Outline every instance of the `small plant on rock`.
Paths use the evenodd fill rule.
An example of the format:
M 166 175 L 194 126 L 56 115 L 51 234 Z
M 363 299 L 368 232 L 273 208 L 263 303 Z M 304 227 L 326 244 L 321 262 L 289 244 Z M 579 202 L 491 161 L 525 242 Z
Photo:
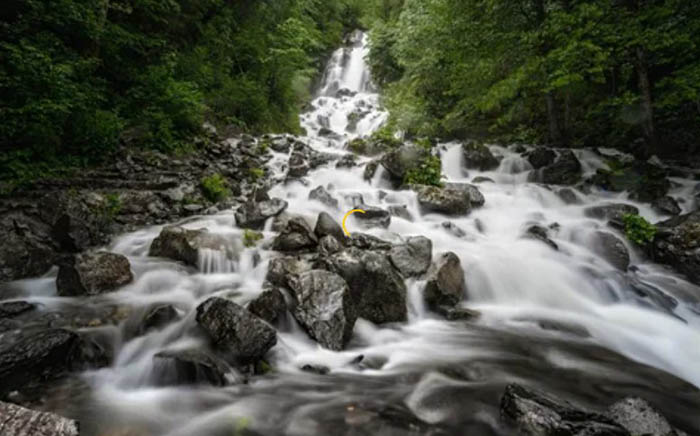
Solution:
M 623 220 L 625 231 L 627 238 L 636 244 L 642 246 L 644 246 L 652 242 L 657 232 L 657 227 L 646 220 L 646 219 L 639 215 L 633 214 L 628 214 L 623 216 Z
M 263 237 L 262 233 L 249 229 L 245 229 L 243 236 L 243 243 L 245 247 L 250 248 L 255 246 Z
M 253 181 L 255 181 L 259 180 L 264 177 L 264 170 L 260 168 L 250 168 L 249 171 L 250 176 Z
M 232 194 L 228 187 L 228 183 L 226 181 L 220 174 L 217 173 L 212 175 L 202 178 L 200 185 L 205 197 L 212 202 L 218 202 L 227 198 Z
M 441 171 L 441 162 L 439 157 L 435 156 L 429 156 L 423 160 L 419 166 L 411 169 L 404 175 L 404 184 L 415 184 L 435 186 L 442 187 L 443 185 L 441 180 L 442 176 Z

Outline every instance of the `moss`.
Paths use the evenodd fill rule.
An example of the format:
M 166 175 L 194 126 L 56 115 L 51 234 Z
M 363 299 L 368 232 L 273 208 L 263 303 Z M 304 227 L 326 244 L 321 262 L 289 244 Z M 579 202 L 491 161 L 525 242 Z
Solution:
M 205 197 L 212 202 L 219 202 L 231 196 L 231 192 L 225 179 L 219 174 L 217 173 L 203 178 L 199 183 Z
M 263 139 L 259 142 L 258 147 L 258 149 L 261 154 L 263 154 L 267 153 L 270 147 L 271 143 L 272 142 L 268 139 Z
M 429 156 L 424 159 L 418 167 L 410 169 L 404 176 L 404 184 L 415 184 L 435 186 L 442 187 L 441 161 L 439 157 L 435 156 Z
M 644 246 L 652 242 L 657 232 L 657 227 L 650 223 L 644 218 L 635 214 L 628 214 L 623 216 L 623 221 L 626 235 L 629 240 L 640 246 Z
M 250 176 L 253 181 L 256 181 L 264 177 L 264 170 L 260 168 L 250 168 L 249 171 Z
M 354 139 L 348 143 L 348 148 L 353 152 L 359 154 L 365 154 L 367 149 L 367 142 L 365 139 L 361 138 L 357 138 L 355 139 Z
M 263 239 L 262 233 L 249 229 L 245 229 L 243 236 L 243 242 L 244 246 L 249 248 L 254 247 L 259 240 Z

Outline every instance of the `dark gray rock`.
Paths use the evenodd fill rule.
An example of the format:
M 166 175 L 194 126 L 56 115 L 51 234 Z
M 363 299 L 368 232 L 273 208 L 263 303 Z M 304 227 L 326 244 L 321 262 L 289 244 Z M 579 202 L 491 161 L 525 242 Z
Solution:
M 366 164 L 365 169 L 363 173 L 363 179 L 366 181 L 371 181 L 374 176 L 380 164 L 379 160 L 374 160 Z
M 27 277 L 38 276 L 49 270 L 56 258 L 56 246 L 50 235 L 51 231 L 50 226 L 33 217 L 18 213 L 10 213 L 0 218 L 0 232 L 3 236 L 3 242 L 0 246 L 0 282 L 4 282 Z
M 555 250 L 558 250 L 559 248 L 557 244 L 549 238 L 549 229 L 546 228 L 540 225 L 531 225 L 526 231 L 526 236 L 530 238 L 539 240 L 545 243 Z
M 580 163 L 573 152 L 569 150 L 564 150 L 560 155 L 555 162 L 531 173 L 529 177 L 530 181 L 538 182 L 546 184 L 561 185 L 572 185 L 576 183 L 580 180 L 582 173 L 582 168 Z
M 283 294 L 277 287 L 267 287 L 262 293 L 249 303 L 247 309 L 253 314 L 271 324 L 273 324 L 284 315 L 287 309 L 287 305 Z
M 362 227 L 367 228 L 379 227 L 384 228 L 388 228 L 391 222 L 391 214 L 386 210 L 376 207 L 362 204 L 357 206 L 357 208 L 363 210 L 365 213 L 356 213 L 352 215 Z
M 182 262 L 187 265 L 192 266 L 198 266 L 199 258 L 199 251 L 202 249 L 207 249 L 225 252 L 228 258 L 233 259 L 238 256 L 236 249 L 231 243 L 219 236 L 210 233 L 205 229 L 190 230 L 177 226 L 166 226 L 152 243 L 149 250 L 149 256 L 168 258 L 174 260 Z
M 459 307 L 439 306 L 433 308 L 436 312 L 443 316 L 450 321 L 471 321 L 476 319 L 480 317 L 481 313 L 479 311 L 467 308 Z
M 0 319 L 11 318 L 17 316 L 35 309 L 37 305 L 23 301 L 15 301 L 13 302 L 0 303 Z
M 316 200 L 327 206 L 337 209 L 339 205 L 338 200 L 333 197 L 324 187 L 319 185 L 318 187 L 311 191 L 310 191 L 308 199 L 312 200 Z
M 621 221 L 625 215 L 631 214 L 635 215 L 639 213 L 639 209 L 634 206 L 622 203 L 612 203 L 608 204 L 589 207 L 584 210 L 585 216 L 592 218 L 604 220 Z
M 552 150 L 547 148 L 542 147 L 538 147 L 527 154 L 527 159 L 534 169 L 539 169 L 546 166 L 550 165 L 555 162 L 556 157 L 556 153 Z
M 630 258 L 629 253 L 625 245 L 621 239 L 611 233 L 603 231 L 598 231 L 594 233 L 591 249 L 613 266 L 623 271 L 627 271 L 630 263 Z
M 388 209 L 389 213 L 394 217 L 402 218 L 408 221 L 414 221 L 406 205 L 397 206 L 393 206 L 389 206 Z
M 453 222 L 449 221 L 445 221 L 441 223 L 441 225 L 447 232 L 458 238 L 464 238 L 467 234 L 464 230 L 453 223 Z
M 573 189 L 569 188 L 563 188 L 557 191 L 557 195 L 568 205 L 576 204 L 580 204 L 581 201 L 576 193 Z
M 79 436 L 79 427 L 78 422 L 49 412 L 41 412 L 21 407 L 17 405 L 3 402 L 0 402 L 0 433 L 4 436 Z
M 318 251 L 320 256 L 327 257 L 343 250 L 342 244 L 335 238 L 331 236 L 325 236 L 319 240 L 319 246 Z
M 412 169 L 418 168 L 425 159 L 430 155 L 429 151 L 422 147 L 410 144 L 406 144 L 387 153 L 381 158 L 380 163 L 387 171 L 391 179 L 397 184 L 403 183 L 406 173 Z
M 266 281 L 276 286 L 283 287 L 287 287 L 287 276 L 301 273 L 313 269 L 313 265 L 315 262 L 315 255 L 307 255 L 305 256 L 289 256 L 274 258 L 270 260 L 266 277 Z
M 232 354 L 233 358 L 242 362 L 248 362 L 255 361 L 263 357 L 277 342 L 276 333 L 274 329 L 239 305 L 231 301 L 216 296 L 208 299 L 197 307 L 196 321 L 207 333 L 216 347 L 220 350 Z
M 60 265 L 56 281 L 58 296 L 91 296 L 112 291 L 131 282 L 133 277 L 128 259 L 122 255 L 106 252 L 97 252 L 93 253 L 85 253 L 65 259 Z
M 456 254 L 448 252 L 443 254 L 439 257 L 435 268 L 426 284 L 423 292 L 425 301 L 429 307 L 436 308 L 441 306 L 454 307 L 463 299 L 467 292 L 463 269 L 460 261 Z
M 700 285 L 700 210 L 695 212 L 675 217 L 657 224 L 658 231 L 652 243 L 651 252 L 652 259 L 657 262 L 669 265 L 687 276 L 691 282 Z
M 501 416 L 510 423 L 515 425 L 521 434 L 532 436 L 594 436 L 630 436 L 628 431 L 608 417 L 579 409 L 567 402 L 552 396 L 541 393 L 516 384 L 512 384 L 507 386 L 504 394 L 501 399 Z
M 414 190 L 418 193 L 417 198 L 419 205 L 424 212 L 431 212 L 449 215 L 466 215 L 471 209 L 471 199 L 470 194 L 463 190 L 455 189 L 442 188 L 431 186 L 422 186 L 414 186 Z
M 463 191 L 469 196 L 470 202 L 471 207 L 482 207 L 485 203 L 485 199 L 483 195 L 477 187 L 471 184 L 465 183 L 447 183 L 444 187 L 450 190 L 458 190 Z
M 299 275 L 290 277 L 289 281 L 296 300 L 296 304 L 292 312 L 295 318 L 311 337 L 324 347 L 332 350 L 339 351 L 343 349 L 351 339 L 353 327 L 357 317 L 357 312 L 355 302 L 352 298 L 349 287 L 344 279 L 335 273 L 323 270 L 312 270 Z
M 186 349 L 184 350 L 170 350 L 162 351 L 154 355 L 154 363 L 157 374 L 158 383 L 162 385 L 201 384 L 208 384 L 214 386 L 226 386 L 243 382 L 244 378 L 224 360 L 206 351 L 195 349 Z
M 286 210 L 289 204 L 285 201 L 277 198 L 263 201 L 249 201 L 240 207 L 238 211 L 235 213 L 236 223 L 240 228 L 249 228 L 259 230 L 263 228 L 266 220 L 272 217 L 277 216 Z
M 288 162 L 288 177 L 293 178 L 300 178 L 306 176 L 311 169 L 311 165 L 309 161 L 303 153 L 296 151 L 294 151 L 291 155 Z
M 346 238 L 344 232 L 338 223 L 332 216 L 325 212 L 321 212 L 318 216 L 315 227 L 314 233 L 319 239 L 325 236 L 330 236 L 336 239 L 338 242 L 343 243 Z
M 304 365 L 300 368 L 302 371 L 314 374 L 321 375 L 326 375 L 330 372 L 330 368 L 326 367 L 328 366 L 318 365 L 317 365 L 308 364 Z
M 664 196 L 657 199 L 652 202 L 652 208 L 659 213 L 667 215 L 671 215 L 675 216 L 680 214 L 682 211 L 679 205 L 676 200 L 672 197 L 668 196 Z
M 610 418 L 623 427 L 628 430 L 631 435 L 660 436 L 677 436 L 676 432 L 669 423 L 664 416 L 646 401 L 640 398 L 625 398 L 612 405 L 608 410 L 607 414 Z
M 353 247 L 364 250 L 370 250 L 385 251 L 389 250 L 394 246 L 391 243 L 371 235 L 356 232 L 351 235 L 347 240 L 347 245 Z
M 389 252 L 389 258 L 396 269 L 405 277 L 419 276 L 427 272 L 431 264 L 432 258 L 432 241 L 425 237 L 419 235 L 414 237 L 409 237 L 404 244 L 394 246 Z
M 476 169 L 482 171 L 487 171 L 495 169 L 499 166 L 499 161 L 484 144 L 476 141 L 466 141 L 462 146 L 463 164 L 468 169 Z
M 162 328 L 178 319 L 179 316 L 177 311 L 170 303 L 153 307 L 146 312 L 139 327 L 140 334 L 148 332 L 149 330 Z
M 404 322 L 407 318 L 407 311 L 406 302 L 407 290 L 403 279 L 393 267 L 384 252 L 362 250 L 354 247 L 350 247 L 344 251 L 337 253 L 326 260 L 327 266 L 329 270 L 338 274 L 348 283 L 352 297 L 356 304 L 358 316 L 378 324 L 392 322 Z
M 496 182 L 492 179 L 488 177 L 480 176 L 476 176 L 472 181 L 472 183 L 476 184 L 487 183 L 494 183 Z
M 316 236 L 306 221 L 300 217 L 294 217 L 289 220 L 286 226 L 273 242 L 272 248 L 275 250 L 289 252 L 315 248 L 318 241 Z
M 595 185 L 607 190 L 616 192 L 627 191 L 630 193 L 630 198 L 641 201 L 650 202 L 667 195 L 672 183 L 666 178 L 666 170 L 648 162 L 642 161 L 634 161 L 622 164 L 614 171 L 600 170 L 592 177 L 591 182 Z

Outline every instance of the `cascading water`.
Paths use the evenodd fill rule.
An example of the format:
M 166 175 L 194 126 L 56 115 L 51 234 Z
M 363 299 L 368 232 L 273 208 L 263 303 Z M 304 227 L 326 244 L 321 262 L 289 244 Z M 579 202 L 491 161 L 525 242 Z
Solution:
M 149 228 L 118 237 L 108 249 L 129 256 L 136 278 L 132 284 L 99 300 L 104 304 L 127 303 L 138 308 L 166 302 L 177 306 L 182 318 L 168 327 L 122 342 L 120 329 L 104 327 L 102 334 L 114 338 L 115 358 L 112 367 L 83 374 L 87 395 L 56 407 L 81 420 L 85 435 L 165 435 L 170 436 L 260 434 L 268 435 L 387 434 L 432 434 L 406 416 L 416 416 L 426 423 L 440 425 L 446 434 L 500 434 L 498 402 L 506 382 L 523 382 L 565 395 L 591 407 L 601 407 L 600 401 L 636 394 L 663 408 L 665 414 L 690 428 L 700 428 L 697 394 L 685 382 L 700 387 L 700 290 L 657 265 L 646 262 L 631 246 L 633 269 L 622 274 L 591 248 L 591 236 L 605 224 L 584 215 L 584 208 L 614 200 L 633 204 L 651 221 L 661 218 L 646 205 L 633 203 L 622 194 L 577 192 L 578 204 L 567 205 L 550 189 L 526 181 L 530 163 L 508 148 L 492 147 L 503 159 L 497 170 L 463 172 L 459 144 L 440 144 L 443 171 L 449 182 L 468 182 L 481 175 L 494 181 L 478 185 L 486 200 L 485 206 L 457 219 L 419 211 L 415 192 L 392 189 L 378 173 L 370 183 L 363 180 L 363 165 L 341 169 L 329 164 L 312 171 L 303 179 L 274 185 L 269 194 L 289 201 L 288 212 L 313 219 L 324 210 L 339 220 L 360 194 L 366 204 L 382 207 L 405 206 L 411 219 L 393 217 L 390 227 L 367 232 L 394 242 L 411 235 L 424 235 L 433 241 L 433 254 L 450 251 L 458 255 L 466 272 L 468 297 L 462 304 L 483 314 L 469 323 L 446 321 L 423 308 L 420 280 L 409 279 L 409 322 L 381 327 L 360 319 L 356 324 L 352 341 L 343 353 L 319 348 L 290 317 L 269 357 L 274 373 L 226 388 L 162 386 L 162 369 L 152 359 L 159 351 L 194 347 L 203 341 L 194 328 L 194 308 L 210 295 L 222 295 L 244 305 L 260 293 L 273 250 L 237 247 L 236 257 L 208 251 L 200 253 L 200 270 L 147 256 L 148 247 L 162 227 Z M 349 139 L 370 134 L 386 120 L 366 67 L 367 36 L 359 31 L 351 36 L 349 46 L 334 53 L 317 97 L 301 122 L 309 136 L 301 139 L 319 151 L 340 153 Z M 185 228 L 203 228 L 231 239 L 243 237 L 230 211 L 181 223 Z M 551 227 L 558 252 L 538 240 L 522 238 L 525 229 L 533 223 Z M 24 289 L 34 290 L 34 300 L 58 305 L 44 279 L 24 282 Z M 308 199 L 309 191 L 321 184 L 341 201 L 338 209 Z M 605 165 L 602 159 L 590 151 L 575 152 L 589 173 Z M 289 155 L 276 152 L 270 165 L 283 179 Z M 304 364 L 329 367 L 329 375 L 317 375 L 299 370 Z M 672 196 L 686 197 L 688 182 L 678 178 Z M 268 223 L 264 236 L 274 237 Z M 364 429 L 353 434 L 354 425 Z

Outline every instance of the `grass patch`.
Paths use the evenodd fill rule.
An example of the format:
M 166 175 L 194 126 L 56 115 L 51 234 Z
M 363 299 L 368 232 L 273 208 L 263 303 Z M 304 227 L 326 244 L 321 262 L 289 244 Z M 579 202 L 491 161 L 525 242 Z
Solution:
M 207 199 L 213 202 L 218 202 L 230 197 L 231 193 L 228 187 L 228 183 L 226 181 L 220 174 L 217 173 L 212 175 L 202 178 L 200 185 L 204 195 Z
M 249 229 L 245 229 L 243 236 L 243 243 L 245 247 L 250 248 L 256 246 L 257 242 L 263 239 L 262 233 Z
M 652 242 L 657 232 L 657 227 L 646 220 L 646 219 L 639 215 L 633 214 L 628 214 L 623 217 L 623 221 L 626 235 L 629 240 L 640 246 L 644 246 Z
M 440 158 L 436 156 L 429 156 L 423 160 L 419 166 L 410 170 L 404 175 L 404 184 L 416 184 L 443 187 L 442 179 Z

